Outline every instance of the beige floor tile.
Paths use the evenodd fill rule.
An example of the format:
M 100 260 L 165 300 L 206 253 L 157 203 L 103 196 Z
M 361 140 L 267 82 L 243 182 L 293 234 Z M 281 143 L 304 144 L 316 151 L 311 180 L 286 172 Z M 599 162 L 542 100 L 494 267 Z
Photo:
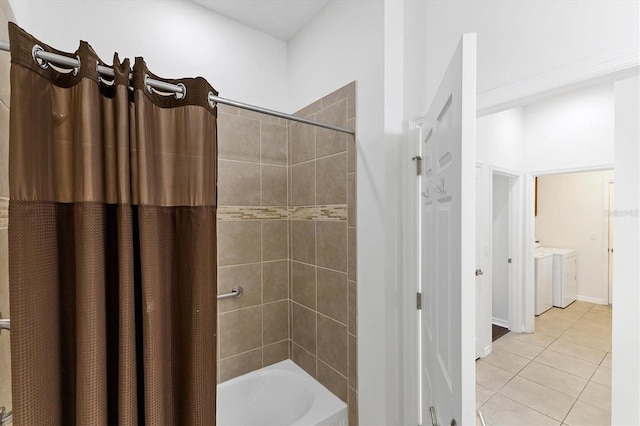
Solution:
M 478 384 L 476 384 L 476 408 L 479 408 L 481 406 L 492 397 L 495 393 L 495 391 L 493 391 Z
M 541 316 L 547 319 L 562 320 L 576 320 L 585 315 L 584 311 L 569 310 L 565 310 L 558 308 L 553 308 L 541 315 Z
M 607 324 L 611 325 L 612 316 L 610 312 L 594 311 L 593 310 L 584 314 L 584 316 L 580 319 L 583 321 L 594 322 L 592 323 L 605 325 Z
M 611 387 L 611 368 L 603 367 L 605 366 L 600 366 L 595 373 L 591 379 L 593 381 L 602 385 L 606 386 Z
M 606 325 L 599 324 L 595 324 L 579 320 L 571 326 L 569 330 L 573 330 L 578 332 L 590 334 L 595 336 L 599 338 L 611 338 L 612 331 L 610 326 Z
M 590 309 L 595 306 L 596 306 L 594 303 L 577 300 L 570 304 L 568 308 L 580 308 L 585 310 L 585 311 Z
M 504 338 L 509 338 L 521 342 L 526 343 L 545 348 L 555 340 L 558 337 L 552 334 L 547 334 L 542 331 L 538 331 L 534 333 L 510 333 Z
M 494 350 L 503 350 L 514 354 L 531 360 L 537 356 L 544 348 L 534 345 L 509 338 L 504 337 L 493 342 L 493 346 Z
M 480 408 L 487 424 L 495 426 L 538 425 L 559 425 L 560 422 L 552 418 L 499 394 L 496 394 Z
M 579 398 L 579 400 L 609 411 L 611 410 L 611 388 L 592 381 L 589 381 L 587 385 L 582 393 Z
M 547 349 L 540 354 L 535 360 L 535 361 L 583 378 L 590 379 L 593 374 L 599 365 L 592 363 L 549 349 Z
M 496 391 L 500 390 L 514 375 L 514 374 L 493 366 L 480 360 L 476 362 L 476 383 L 481 385 L 491 390 Z
M 610 412 L 582 401 L 577 401 L 566 418 L 564 419 L 564 423 L 571 426 L 575 426 L 592 425 L 596 426 L 610 425 L 611 419 Z
M 606 352 L 611 349 L 611 336 L 598 336 L 595 332 L 589 333 L 580 331 L 573 329 L 568 329 L 561 337 L 562 340 L 567 340 L 572 342 L 578 344 L 599 350 Z
M 531 361 L 528 359 L 500 349 L 494 349 L 492 353 L 481 360 L 503 370 L 516 374 Z
M 587 384 L 588 380 L 542 364 L 533 361 L 517 375 L 539 384 L 555 390 L 574 398 L 579 396 Z
M 612 366 L 612 353 L 610 352 L 608 352 L 605 357 L 602 361 L 601 365 L 605 367 L 611 368 Z
M 516 376 L 499 391 L 499 393 L 525 405 L 541 413 L 560 421 L 562 421 L 570 410 L 576 399 L 521 377 Z
M 593 307 L 593 311 L 596 312 L 604 312 L 610 314 L 612 313 L 612 305 L 594 305 Z
M 564 335 L 549 346 L 549 349 L 586 361 L 596 364 L 600 363 L 606 355 L 606 351 L 603 351 L 581 345 L 569 340 L 565 340 Z
M 572 320 L 556 320 L 537 317 L 535 323 L 535 331 L 555 336 L 560 336 L 576 322 Z

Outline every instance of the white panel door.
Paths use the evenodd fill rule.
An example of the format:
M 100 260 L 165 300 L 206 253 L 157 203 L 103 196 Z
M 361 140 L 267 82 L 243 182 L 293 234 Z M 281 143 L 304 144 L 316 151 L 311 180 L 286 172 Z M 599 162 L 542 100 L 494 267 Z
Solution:
M 457 425 L 474 423 L 475 411 L 475 170 L 475 125 L 476 41 L 475 34 L 464 34 L 455 52 L 421 129 L 421 147 L 424 167 L 421 184 L 421 286 L 423 294 L 422 331 L 422 424 Z

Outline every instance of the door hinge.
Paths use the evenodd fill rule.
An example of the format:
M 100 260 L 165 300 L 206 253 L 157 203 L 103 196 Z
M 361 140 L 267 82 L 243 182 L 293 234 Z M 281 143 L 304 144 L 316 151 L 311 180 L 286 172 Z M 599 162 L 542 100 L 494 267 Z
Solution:
M 420 292 L 416 293 L 416 304 L 417 310 L 422 310 L 422 293 L 418 293 Z
M 422 175 L 422 157 L 420 156 L 416 156 L 412 158 L 412 160 L 416 161 L 416 175 L 418 176 Z

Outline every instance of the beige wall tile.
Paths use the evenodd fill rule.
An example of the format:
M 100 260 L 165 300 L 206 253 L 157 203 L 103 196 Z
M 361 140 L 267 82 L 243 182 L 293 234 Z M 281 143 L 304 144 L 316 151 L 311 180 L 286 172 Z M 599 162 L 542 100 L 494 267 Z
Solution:
M 286 259 L 289 257 L 288 242 L 288 222 L 285 220 L 262 220 L 262 259 L 265 261 Z
M 261 191 L 262 195 L 261 200 L 261 205 L 266 206 L 286 206 L 288 199 L 287 194 L 288 190 L 287 181 L 287 176 L 288 172 L 286 167 L 282 166 L 268 165 L 261 165 Z
M 316 310 L 316 305 L 317 290 L 316 283 L 316 267 L 310 265 L 292 261 L 291 264 L 291 299 L 311 309 Z
M 263 303 L 267 303 L 287 299 L 289 298 L 289 260 L 280 260 L 282 261 L 262 262 L 263 292 Z
M 348 364 L 347 349 L 347 327 L 329 318 L 322 315 L 318 315 L 317 322 L 317 350 L 318 358 L 326 363 L 344 375 L 348 374 L 347 368 Z
M 261 201 L 260 174 L 260 165 L 256 163 L 250 163 L 222 160 L 218 160 L 218 204 L 224 206 L 259 206 Z
M 358 411 L 358 394 L 356 390 L 349 388 L 348 391 L 348 418 L 350 426 L 359 426 Z
M 316 133 L 316 157 L 320 157 L 346 151 L 347 134 L 323 128 L 317 128 Z M 315 114 L 315 120 L 321 122 L 334 125 L 341 127 L 346 127 L 347 123 L 346 116 L 346 99 L 345 99 L 323 109 Z
M 350 334 L 357 335 L 357 283 L 352 281 L 348 281 L 348 330 Z
M 317 380 L 335 395 L 346 403 L 348 401 L 347 388 L 348 388 L 347 379 L 322 361 L 318 361 L 317 369 L 318 373 Z
M 219 114 L 217 122 L 218 138 L 218 155 L 220 159 L 236 160 L 241 161 L 256 162 L 260 162 L 260 121 L 249 119 L 237 116 L 225 114 Z
M 8 197 L 9 195 L 8 159 L 9 155 L 9 109 L 2 104 L 0 104 L 0 196 Z
M 293 165 L 314 159 L 316 156 L 316 127 L 300 123 L 294 123 L 290 125 L 289 130 L 290 164 Z
M 267 366 L 290 358 L 289 351 L 290 340 L 285 340 L 274 344 L 268 345 L 263 347 L 263 366 Z
M 357 280 L 357 241 L 356 228 L 351 228 L 351 226 L 348 230 L 348 259 L 347 257 L 348 265 L 348 278 L 353 281 Z
M 289 325 L 288 327 L 289 315 L 288 311 L 289 303 L 287 300 L 266 304 L 263 307 L 263 345 L 267 345 L 288 339 L 289 335 Z
M 346 273 L 338 272 L 322 268 L 317 268 L 317 311 L 331 318 L 344 324 L 347 324 L 347 304 L 348 300 L 347 293 L 347 278 Z
M 219 314 L 220 332 L 220 356 L 222 359 L 255 349 L 262 346 L 262 306 L 249 308 L 225 313 Z
M 325 108 L 342 100 L 346 100 L 346 99 L 355 95 L 355 82 L 351 82 L 329 94 L 325 96 L 321 99 L 321 104 L 322 108 Z
M 316 264 L 316 223 L 309 221 L 291 221 L 291 259 L 294 260 L 311 264 Z
M 304 117 L 309 118 L 310 115 L 320 110 L 322 106 L 321 99 L 320 99 L 294 113 L 295 116 Z
M 357 154 L 356 145 L 356 138 L 352 135 L 347 135 L 347 173 L 355 173 L 356 169 Z M 355 127 L 355 120 L 349 120 L 349 128 Z
M 218 221 L 218 244 L 219 266 L 223 266 L 239 264 L 260 262 L 261 258 L 260 248 L 261 234 L 261 225 L 260 221 Z
M 276 124 L 261 122 L 261 162 L 264 164 L 272 164 L 286 166 L 288 165 L 288 151 L 287 130 L 287 126 Z
M 326 204 L 345 204 L 347 201 L 347 187 L 346 164 L 346 154 L 340 154 L 316 160 L 316 203 L 321 205 Z
M 243 293 L 240 297 L 222 300 L 218 301 L 218 312 L 225 312 L 258 305 L 262 303 L 262 288 L 261 263 L 248 264 L 222 267 L 218 268 L 218 294 L 222 294 L 231 292 L 232 288 L 237 285 L 243 287 Z
M 316 313 L 313 311 L 303 306 L 293 302 L 292 307 L 292 341 L 307 350 L 312 354 L 316 355 Z
M 220 360 L 220 371 L 219 382 L 223 382 L 246 373 L 253 371 L 262 367 L 262 348 L 261 348 L 228 358 Z
M 299 366 L 314 378 L 317 377 L 317 358 L 312 354 L 294 342 L 292 345 L 292 360 Z
M 217 105 L 217 110 L 219 115 L 222 114 L 236 115 L 236 117 L 239 113 L 239 108 L 237 107 L 227 105 L 219 103 Z
M 239 109 L 239 116 L 249 118 L 251 119 L 269 123 L 280 124 L 280 118 L 262 113 L 257 112 L 243 109 Z
M 316 165 L 315 161 L 308 162 L 293 166 L 290 169 L 291 175 L 290 188 L 291 186 L 290 205 L 295 206 L 305 205 L 304 206 L 316 204 L 316 172 L 315 174 Z
M 346 223 L 342 222 L 318 221 L 317 226 L 317 265 L 338 271 L 347 272 L 347 228 Z
M 353 389 L 357 389 L 357 340 L 356 336 L 349 334 L 348 337 L 348 345 L 349 359 L 348 372 L 349 386 L 353 388 Z
M 347 223 L 349 227 L 355 227 L 356 225 L 356 173 L 349 173 L 347 176 L 347 210 L 348 218 Z

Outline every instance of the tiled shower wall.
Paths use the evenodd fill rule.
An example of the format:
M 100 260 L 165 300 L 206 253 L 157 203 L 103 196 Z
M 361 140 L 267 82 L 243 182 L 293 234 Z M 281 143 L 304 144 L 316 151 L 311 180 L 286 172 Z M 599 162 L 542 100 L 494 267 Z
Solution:
M 288 358 L 290 353 L 289 332 L 289 264 L 287 172 L 288 168 L 287 129 L 285 120 L 220 105 L 218 109 L 218 190 L 218 293 L 228 293 L 234 285 L 241 285 L 245 291 L 242 297 L 220 301 L 218 319 L 218 378 L 219 382 Z
M 350 424 L 357 424 L 357 380 L 355 206 L 356 180 L 355 141 L 354 136 L 219 105 L 218 114 L 219 172 L 218 227 L 219 293 L 228 292 L 235 285 L 242 285 L 245 292 L 240 298 L 219 301 L 218 342 L 218 380 L 223 381 L 289 357 L 349 405 Z M 355 128 L 355 81 L 297 112 L 301 116 L 349 128 Z
M 289 126 L 289 148 L 290 159 L 289 198 L 292 211 L 333 210 L 333 215 L 308 214 L 292 216 L 290 221 L 291 285 L 291 356 L 294 361 L 349 405 L 350 424 L 357 424 L 357 355 L 356 298 L 355 195 L 356 191 L 355 170 L 355 138 L 351 135 L 291 122 Z M 355 128 L 355 81 L 301 110 L 298 115 L 343 127 Z
M 3 318 L 10 318 L 9 303 L 8 258 L 8 203 L 9 195 L 8 172 L 9 127 L 10 85 L 9 77 L 10 63 L 10 53 L 0 51 L 0 312 Z M 11 397 L 10 338 L 9 332 L 1 332 L 0 337 L 0 407 L 4 406 L 8 412 L 12 406 Z M 9 21 L 14 21 L 13 15 L 6 0 L 0 0 L 0 40 L 9 41 L 7 25 Z

